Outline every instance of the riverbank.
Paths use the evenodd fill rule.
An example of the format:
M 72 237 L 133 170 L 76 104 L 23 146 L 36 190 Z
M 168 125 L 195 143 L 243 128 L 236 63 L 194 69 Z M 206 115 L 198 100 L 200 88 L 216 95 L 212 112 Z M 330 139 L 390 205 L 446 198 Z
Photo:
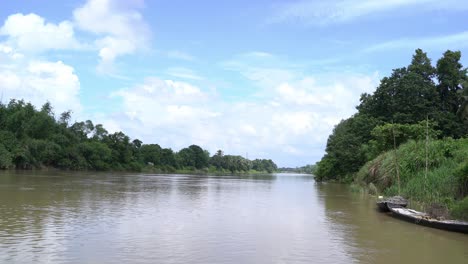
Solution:
M 468 139 L 447 139 L 430 141 L 427 146 L 427 173 L 426 169 L 426 141 L 410 141 L 400 146 L 396 151 L 388 151 L 368 162 L 354 175 L 353 188 L 357 186 L 365 188 L 370 194 L 390 196 L 399 194 L 410 200 L 414 204 L 418 204 L 427 212 L 437 211 L 436 213 L 440 215 L 459 219 L 468 220 Z M 398 184 L 398 174 L 400 179 Z
M 174 174 L 201 175 L 205 175 L 209 176 L 214 175 L 270 175 L 279 172 L 274 170 L 273 172 L 252 170 L 246 171 L 236 171 L 232 172 L 228 170 L 219 170 L 213 167 L 209 168 L 199 169 L 176 169 L 172 167 L 161 167 L 149 166 L 143 167 L 138 170 L 108 170 L 104 171 L 100 170 L 79 170 L 63 169 L 52 167 L 43 166 L 38 168 L 24 169 L 4 169 L 0 170 L 0 171 L 4 172 L 21 171 L 26 172 L 30 171 L 35 172 L 71 172 L 75 173 L 84 172 L 90 173 L 94 172 L 99 173 L 106 173 L 104 172 L 113 173 L 140 173 L 163 174 Z
M 144 166 L 139 172 L 145 173 L 166 174 L 178 174 L 201 175 L 260 175 L 276 173 L 276 171 L 259 171 L 251 169 L 247 171 L 233 171 L 222 169 L 217 169 L 214 167 L 209 167 L 201 169 L 194 169 L 188 168 L 180 169 L 176 169 L 172 167 L 166 167 Z

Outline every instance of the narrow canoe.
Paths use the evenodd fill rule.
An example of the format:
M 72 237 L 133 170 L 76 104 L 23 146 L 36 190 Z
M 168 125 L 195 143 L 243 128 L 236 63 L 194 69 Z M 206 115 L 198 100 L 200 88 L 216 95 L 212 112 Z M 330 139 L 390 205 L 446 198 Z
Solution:
M 408 203 L 407 200 L 400 196 L 394 196 L 392 197 L 386 198 L 384 199 L 380 199 L 376 202 L 377 206 L 378 209 L 383 212 L 390 212 L 389 205 L 391 206 L 406 207 Z
M 410 209 L 392 205 L 387 206 L 391 212 L 391 215 L 399 219 L 420 225 L 450 231 L 463 233 L 468 234 L 468 222 L 461 221 L 455 220 L 441 220 L 430 217 L 428 214 Z

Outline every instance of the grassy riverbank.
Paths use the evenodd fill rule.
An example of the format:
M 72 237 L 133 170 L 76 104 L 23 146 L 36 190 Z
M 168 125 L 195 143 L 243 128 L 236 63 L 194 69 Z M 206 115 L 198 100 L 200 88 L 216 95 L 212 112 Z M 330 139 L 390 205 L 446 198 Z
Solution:
M 442 206 L 452 217 L 464 219 L 468 219 L 468 138 L 455 140 L 451 139 L 436 140 L 428 142 L 427 151 L 428 170 L 426 175 L 426 141 L 410 141 L 400 146 L 396 152 L 388 151 L 368 162 L 355 174 L 354 183 L 368 189 L 370 193 L 390 196 L 400 194 L 422 204 L 427 211 L 434 206 Z M 400 187 L 398 186 L 397 167 L 399 171 Z
M 335 180 L 341 182 L 353 183 L 353 188 L 365 187 L 372 194 L 394 195 L 399 194 L 422 205 L 427 212 L 455 218 L 468 219 L 468 89 L 468 71 L 461 63 L 461 52 L 446 50 L 433 66 L 430 58 L 421 49 L 417 49 L 408 66 L 394 69 L 390 76 L 382 78 L 379 85 L 373 93 L 361 95 L 357 113 L 336 125 L 327 142 L 326 153 L 317 164 L 315 172 L 317 180 Z M 426 156 L 426 138 L 430 139 L 428 143 Z

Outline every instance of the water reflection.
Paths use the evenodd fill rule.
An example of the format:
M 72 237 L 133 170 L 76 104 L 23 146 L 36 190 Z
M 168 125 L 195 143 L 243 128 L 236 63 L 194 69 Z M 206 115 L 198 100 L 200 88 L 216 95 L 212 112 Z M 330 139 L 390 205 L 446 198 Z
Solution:
M 375 212 L 371 201 L 366 197 L 351 193 L 343 185 L 315 183 L 310 175 L 205 176 L 131 174 L 39 172 L 1 172 L 0 178 L 0 263 L 112 263 L 119 262 L 142 263 L 351 263 L 403 263 L 407 260 L 415 261 L 426 250 L 424 261 L 430 264 L 447 257 L 453 263 L 461 263 L 467 255 L 467 236 L 417 228 Z M 433 248 L 441 249 L 449 255 L 442 254 Z
M 346 239 L 346 253 L 353 256 L 358 263 L 465 263 L 468 256 L 468 236 L 420 226 L 400 221 L 382 213 L 377 212 L 375 208 L 375 201 L 362 193 L 352 193 L 346 185 L 334 184 L 317 184 L 317 189 L 324 204 L 327 216 L 331 223 L 340 227 L 337 231 L 345 235 Z

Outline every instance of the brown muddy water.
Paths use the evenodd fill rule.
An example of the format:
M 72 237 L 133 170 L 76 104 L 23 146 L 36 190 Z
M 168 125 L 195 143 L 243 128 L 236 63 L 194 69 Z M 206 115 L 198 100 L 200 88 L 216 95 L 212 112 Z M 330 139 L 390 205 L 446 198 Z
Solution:
M 361 194 L 350 192 L 346 185 L 316 183 L 311 175 L 283 174 L 256 176 L 206 176 L 93 173 L 33 172 L 0 172 L 0 263 L 393 263 L 468 263 L 468 235 L 447 232 L 403 222 L 376 211 L 373 199 Z

